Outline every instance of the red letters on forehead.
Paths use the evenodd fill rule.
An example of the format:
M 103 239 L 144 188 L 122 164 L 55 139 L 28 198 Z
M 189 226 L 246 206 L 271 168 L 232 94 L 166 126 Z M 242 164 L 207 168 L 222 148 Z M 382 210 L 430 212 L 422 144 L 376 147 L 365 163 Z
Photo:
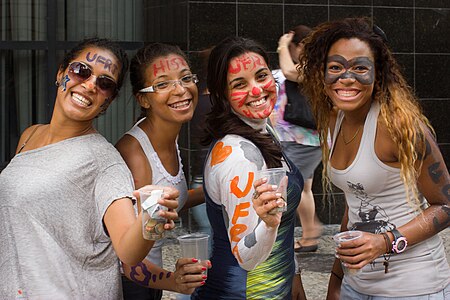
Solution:
M 251 70 L 252 70 L 259 66 L 266 66 L 264 60 L 260 57 L 256 55 L 249 54 L 245 54 L 232 60 L 229 65 L 228 71 L 233 74 L 236 74 L 242 71 Z
M 175 57 L 169 59 L 165 58 L 158 60 L 152 64 L 153 71 L 153 75 L 156 77 L 159 72 L 167 72 L 172 70 L 176 70 L 182 67 L 188 67 L 188 66 L 186 62 L 183 58 L 179 57 Z

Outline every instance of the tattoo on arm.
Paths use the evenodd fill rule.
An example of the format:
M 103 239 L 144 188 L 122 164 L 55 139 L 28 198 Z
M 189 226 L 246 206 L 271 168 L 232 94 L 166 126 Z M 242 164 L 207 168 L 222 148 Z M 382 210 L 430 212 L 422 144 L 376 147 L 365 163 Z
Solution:
M 428 167 L 429 174 L 431 178 L 434 183 L 438 183 L 440 179 L 443 174 L 443 171 L 439 169 L 440 165 L 440 162 L 435 162 Z
M 442 231 L 440 230 L 446 229 L 449 225 L 450 227 L 450 208 L 448 205 L 444 205 L 440 208 L 445 212 L 446 216 L 445 219 L 440 222 L 437 217 L 434 217 L 433 222 L 433 224 L 437 232 Z
M 442 211 L 445 213 L 445 218 L 441 221 L 436 217 L 433 218 L 433 224 L 435 228 L 438 232 L 450 226 L 450 208 L 449 204 L 450 200 L 450 184 L 446 184 L 442 189 L 442 192 L 445 196 L 447 200 L 447 204 L 441 206 Z
M 425 153 L 418 151 L 417 155 L 419 160 L 425 160 L 431 152 L 431 146 L 428 140 L 426 138 L 425 140 Z
M 144 286 L 149 287 L 150 282 L 151 280 L 154 284 L 158 280 L 162 280 L 164 277 L 167 278 L 171 277 L 172 273 L 173 272 L 166 272 L 168 273 L 163 272 L 163 271 L 158 274 L 150 272 L 145 264 L 141 262 L 141 263 L 131 267 L 130 278 L 135 282 L 139 284 Z

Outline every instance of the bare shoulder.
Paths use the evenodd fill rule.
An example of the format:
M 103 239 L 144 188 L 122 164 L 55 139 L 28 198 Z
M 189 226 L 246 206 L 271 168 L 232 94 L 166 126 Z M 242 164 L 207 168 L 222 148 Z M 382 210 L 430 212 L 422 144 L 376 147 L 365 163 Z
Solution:
M 18 153 L 20 149 L 24 146 L 24 143 L 28 141 L 32 135 L 36 133 L 39 129 L 39 127 L 43 127 L 43 124 L 35 124 L 25 129 L 21 135 L 16 150 L 16 154 Z
M 124 160 L 131 172 L 133 176 L 136 189 L 146 184 L 151 184 L 152 172 L 148 159 L 146 155 L 139 142 L 133 136 L 126 134 L 117 142 L 115 146 Z
M 126 162 L 128 164 L 133 162 L 138 164 L 144 162 L 142 161 L 147 161 L 145 154 L 140 144 L 137 139 L 130 135 L 126 134 L 117 142 L 115 146 L 123 158 Z
M 383 162 L 390 165 L 395 167 L 399 167 L 398 162 L 398 147 L 394 141 L 391 134 L 388 129 L 386 124 L 380 116 L 377 123 L 377 129 L 375 141 L 375 151 L 379 159 Z

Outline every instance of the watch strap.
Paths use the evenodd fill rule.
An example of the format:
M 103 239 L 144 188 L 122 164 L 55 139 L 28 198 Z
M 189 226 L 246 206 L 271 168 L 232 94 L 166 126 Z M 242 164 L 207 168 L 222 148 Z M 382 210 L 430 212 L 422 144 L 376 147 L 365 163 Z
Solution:
M 403 235 L 395 228 L 391 230 L 391 234 L 392 233 L 394 238 L 393 242 L 396 242 L 398 238 L 399 239 L 401 237 L 403 237 Z
M 392 246 L 391 253 L 396 253 L 398 254 L 402 252 L 406 249 L 407 243 L 407 241 L 405 237 L 395 228 L 391 230 L 391 232 L 393 235 L 394 239 L 392 243 Z M 405 244 L 401 245 L 404 246 L 400 249 L 398 248 L 399 244 L 399 240 Z

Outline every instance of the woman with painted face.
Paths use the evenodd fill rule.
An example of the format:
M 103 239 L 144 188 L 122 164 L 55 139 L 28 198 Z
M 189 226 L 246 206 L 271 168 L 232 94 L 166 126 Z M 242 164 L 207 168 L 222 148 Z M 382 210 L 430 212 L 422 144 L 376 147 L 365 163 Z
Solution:
M 271 134 L 271 129 L 267 127 L 267 120 L 276 102 L 276 83 L 268 66 L 268 57 L 260 45 L 249 39 L 238 37 L 231 37 L 222 41 L 211 51 L 208 64 L 207 84 L 212 104 L 211 112 L 207 116 L 206 124 L 207 136 L 205 142 L 211 145 L 205 164 L 204 175 L 204 185 L 208 217 L 213 230 L 213 247 L 211 261 L 213 266 L 208 272 L 208 281 L 194 292 L 192 299 L 291 299 L 291 288 L 294 271 L 294 260 L 293 241 L 295 210 L 298 204 L 303 186 L 303 180 L 297 168 L 284 157 L 279 144 Z M 285 202 L 281 199 L 276 186 L 267 184 L 266 177 L 255 181 L 255 173 L 259 170 L 276 167 L 285 168 L 289 179 L 287 202 L 287 211 L 274 213 L 272 209 L 284 206 Z
M 304 71 L 304 86 L 312 105 L 321 139 L 324 167 L 323 173 L 324 187 L 329 187 L 330 181 L 344 191 L 346 199 L 346 208 L 340 231 L 353 230 L 363 231 L 362 237 L 352 241 L 342 242 L 336 249 L 336 259 L 331 272 L 327 299 L 413 299 L 450 299 L 450 271 L 442 241 L 438 233 L 449 226 L 449 174 L 436 142 L 433 130 L 426 117 L 422 114 L 416 99 L 403 77 L 386 41 L 384 33 L 369 20 L 364 18 L 352 18 L 325 23 L 317 27 L 305 41 L 304 54 L 301 60 L 301 66 Z M 331 136 L 331 147 L 327 144 L 328 132 Z M 342 266 L 350 271 L 344 276 Z
M 197 77 L 191 70 L 184 53 L 177 46 L 158 43 L 152 43 L 140 49 L 133 58 L 130 65 L 130 77 L 134 95 L 141 108 L 141 115 L 138 122 L 117 142 L 116 146 L 130 169 L 132 173 L 136 188 L 151 184 L 162 186 L 170 186 L 176 188 L 180 193 L 178 200 L 179 204 L 178 209 L 183 208 L 189 197 L 189 206 L 204 202 L 202 188 L 188 191 L 177 143 L 179 133 L 183 124 L 191 120 L 198 101 Z M 170 272 L 162 268 L 162 239 L 155 243 L 145 260 L 136 265 L 123 265 L 124 273 L 129 279 L 123 277 L 124 299 L 161 299 L 163 289 L 189 294 L 197 287 L 205 283 L 206 277 L 202 272 L 205 267 L 197 264 L 188 267 L 199 267 L 199 273 L 192 269 L 188 275 L 180 271 L 176 276 L 167 276 Z
M 83 41 L 65 55 L 56 77 L 57 93 L 52 117 L 49 124 L 34 125 L 25 130 L 20 139 L 16 155 L 0 175 L 0 224 L 1 228 L 0 289 L 2 298 L 59 299 L 121 299 L 119 259 L 127 264 L 133 265 L 144 259 L 154 242 L 143 239 L 140 214 L 137 219 L 133 207 L 133 179 L 125 163 L 115 148 L 94 129 L 93 120 L 107 109 L 120 90 L 128 67 L 128 60 L 125 52 L 114 43 L 105 39 L 92 38 Z M 164 198 L 157 201 L 170 209 L 161 213 L 162 217 L 172 220 L 177 218 L 176 207 L 179 194 L 175 188 L 164 188 Z M 173 228 L 175 224 L 171 221 L 164 225 L 166 229 Z M 143 187 L 149 191 L 153 187 Z

